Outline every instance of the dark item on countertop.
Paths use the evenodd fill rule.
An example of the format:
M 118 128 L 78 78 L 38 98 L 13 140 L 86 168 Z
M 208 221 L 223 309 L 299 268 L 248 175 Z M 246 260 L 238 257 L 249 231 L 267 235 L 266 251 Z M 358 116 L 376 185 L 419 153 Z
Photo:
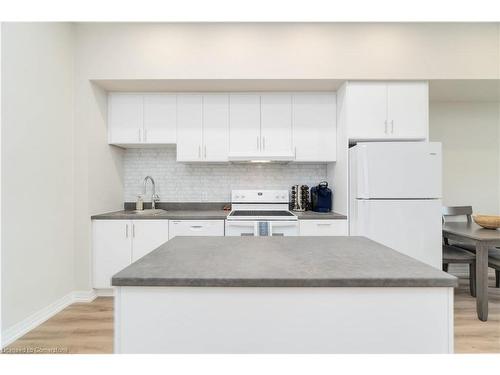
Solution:
M 328 182 L 324 181 L 319 183 L 319 185 L 311 188 L 311 197 L 312 211 L 319 212 L 330 212 L 332 209 L 332 201 L 333 195 L 332 190 L 328 188 Z
M 306 185 L 293 185 L 291 191 L 291 209 L 294 211 L 302 212 L 310 209 L 309 198 L 309 187 Z

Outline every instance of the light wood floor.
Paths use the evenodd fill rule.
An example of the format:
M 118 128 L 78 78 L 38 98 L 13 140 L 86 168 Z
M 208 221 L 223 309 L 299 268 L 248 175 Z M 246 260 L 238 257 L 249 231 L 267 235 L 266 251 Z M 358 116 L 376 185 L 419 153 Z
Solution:
M 109 297 L 101 297 L 90 303 L 74 303 L 6 348 L 5 352 L 25 352 L 98 353 L 113 353 L 113 299 Z M 468 281 L 461 278 L 459 287 L 455 292 L 455 353 L 500 353 L 500 289 L 489 287 L 489 320 L 483 323 L 476 318 L 475 299 L 468 294 Z M 494 274 L 490 275 L 490 286 L 494 285 Z

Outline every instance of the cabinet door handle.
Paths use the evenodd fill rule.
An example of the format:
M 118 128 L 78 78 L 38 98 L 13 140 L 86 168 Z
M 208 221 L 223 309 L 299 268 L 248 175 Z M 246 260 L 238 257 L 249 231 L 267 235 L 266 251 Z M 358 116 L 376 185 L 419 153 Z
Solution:
M 262 137 L 263 146 L 263 150 L 265 150 L 265 137 Z
M 298 158 L 297 157 L 297 154 L 296 145 L 294 148 L 294 159 Z
M 384 121 L 385 127 L 384 133 L 387 134 L 388 132 L 388 121 L 386 120 Z
M 138 132 L 138 141 L 141 142 L 141 130 L 139 127 Z
M 394 130 L 394 120 L 391 120 L 391 134 L 393 134 Z
M 207 148 L 205 144 L 204 149 L 204 157 L 206 160 L 207 154 Z
M 201 145 L 199 145 L 198 150 L 198 158 L 201 159 Z
M 144 142 L 147 142 L 147 129 L 144 129 L 143 133 L 144 131 Z
M 128 237 L 128 224 L 126 224 L 126 228 L 125 233 L 127 239 Z
M 257 136 L 256 140 L 257 138 L 257 150 L 261 149 L 260 148 L 259 136 Z
M 132 224 L 132 237 L 135 238 L 135 224 Z

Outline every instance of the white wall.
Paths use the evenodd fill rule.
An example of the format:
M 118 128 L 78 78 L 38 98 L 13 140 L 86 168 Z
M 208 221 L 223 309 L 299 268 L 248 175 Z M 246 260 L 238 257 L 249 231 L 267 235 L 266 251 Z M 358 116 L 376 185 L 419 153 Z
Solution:
M 70 24 L 18 24 L 2 24 L 2 213 L 2 331 L 10 327 L 74 290 L 74 145 L 74 27 Z
M 500 154 L 499 143 L 500 139 L 499 130 L 499 107 L 497 102 L 430 102 L 430 140 L 443 142 L 443 203 L 450 206 L 465 205 L 472 205 L 475 213 L 500 214 L 500 167 L 499 158 Z
M 88 52 L 85 61 L 92 78 L 110 79 L 115 78 L 144 79 L 148 78 L 233 79 L 271 78 L 300 79 L 447 79 L 498 78 L 498 27 L 496 23 L 305 23 L 298 24 L 286 23 L 173 23 L 169 24 L 119 23 L 93 23 L 77 25 L 82 47 Z

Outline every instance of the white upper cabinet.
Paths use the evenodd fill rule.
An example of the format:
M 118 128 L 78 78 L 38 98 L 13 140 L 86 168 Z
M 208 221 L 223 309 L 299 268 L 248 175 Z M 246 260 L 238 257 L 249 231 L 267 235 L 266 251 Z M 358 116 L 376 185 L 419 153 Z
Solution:
M 229 97 L 225 94 L 212 94 L 208 95 L 194 94 L 178 95 L 177 161 L 188 162 L 223 162 L 228 160 L 229 136 Z
M 176 94 L 152 94 L 144 96 L 144 131 L 143 142 L 155 144 L 172 144 L 176 143 L 177 102 Z
M 429 117 L 429 99 L 428 86 L 427 82 L 393 82 L 388 84 L 388 89 L 387 93 L 388 99 L 388 113 L 387 117 L 389 122 L 390 128 L 388 128 L 392 137 L 399 139 L 428 139 Z
M 308 162 L 331 162 L 336 160 L 336 95 L 333 93 L 302 93 L 293 95 L 293 143 L 294 147 L 295 161 Z
M 354 139 L 374 139 L 387 137 L 387 85 L 382 83 L 370 82 L 349 82 L 347 90 L 347 98 L 346 102 L 347 108 L 347 117 L 349 138 Z
M 174 144 L 176 140 L 176 95 L 168 94 L 141 94 L 113 93 L 108 95 L 108 143 L 122 145 L 155 144 Z
M 108 96 L 108 143 L 113 144 L 136 144 L 142 142 L 143 122 L 143 96 L 132 94 L 117 94 L 113 93 Z
M 203 96 L 203 161 L 216 162 L 223 162 L 228 160 L 229 144 L 229 96 L 226 94 L 212 94 Z
M 349 138 L 353 140 L 424 140 L 428 138 L 428 82 L 349 82 L 347 86 L 346 103 L 346 119 Z
M 292 155 L 292 98 L 290 94 L 263 94 L 261 97 L 261 132 L 260 143 L 261 153 L 265 155 Z
M 336 160 L 336 93 L 303 93 L 266 92 L 261 93 L 111 93 L 108 97 L 108 143 L 126 147 L 144 147 L 148 145 L 177 144 L 177 162 L 216 162 L 262 160 L 272 160 L 310 162 L 331 162 Z M 363 124 L 358 131 L 366 138 L 381 137 L 378 125 L 387 121 L 387 85 L 363 84 L 352 84 L 351 107 L 369 107 L 373 110 L 354 111 L 350 121 L 356 124 Z M 403 130 L 402 112 L 393 111 L 395 137 Z M 395 86 L 394 93 L 399 100 L 401 88 Z M 376 110 L 380 112 L 380 119 L 372 114 Z M 366 128 L 374 130 L 372 134 L 366 135 Z
M 261 148 L 260 129 L 260 96 L 256 94 L 230 94 L 230 120 L 229 143 L 229 151 L 230 155 L 255 155 L 259 153 Z
M 203 126 L 203 99 L 202 95 L 196 94 L 185 94 L 177 96 L 177 161 L 202 161 Z

